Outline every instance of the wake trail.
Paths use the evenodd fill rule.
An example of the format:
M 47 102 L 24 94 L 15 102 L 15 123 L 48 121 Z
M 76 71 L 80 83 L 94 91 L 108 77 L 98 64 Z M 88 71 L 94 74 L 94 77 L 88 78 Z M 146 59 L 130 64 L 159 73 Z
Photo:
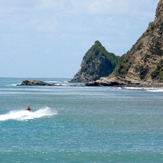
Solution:
M 0 121 L 15 120 L 22 121 L 26 120 L 37 119 L 45 117 L 50 117 L 58 114 L 56 110 L 52 110 L 51 108 L 47 107 L 34 111 L 22 110 L 16 111 L 18 110 L 11 111 L 5 114 L 0 115 Z

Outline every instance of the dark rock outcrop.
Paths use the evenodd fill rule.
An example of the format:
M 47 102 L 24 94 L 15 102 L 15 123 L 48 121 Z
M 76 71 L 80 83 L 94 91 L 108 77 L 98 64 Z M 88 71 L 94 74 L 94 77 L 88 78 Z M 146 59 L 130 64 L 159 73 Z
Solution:
M 119 57 L 112 53 L 109 53 L 102 45 L 99 41 L 96 41 L 94 45 L 89 49 L 83 58 L 81 65 L 81 68 L 71 81 L 72 82 L 85 82 L 94 81 L 98 79 L 100 79 L 100 77 L 106 77 L 113 72 L 114 69 L 118 62 L 120 57 Z
M 131 49 L 130 51 L 121 57 L 121 60 L 118 65 L 110 76 L 106 78 L 101 78 L 100 80 L 96 81 L 96 84 L 99 83 L 99 85 L 106 84 L 110 85 L 110 83 L 115 83 L 115 85 L 141 86 L 163 86 L 163 0 L 160 0 L 157 7 L 155 20 L 151 23 L 150 23 L 148 28 L 139 39 L 136 43 Z
M 53 83 L 49 83 L 38 80 L 26 80 L 22 81 L 22 83 L 16 86 L 59 86 Z

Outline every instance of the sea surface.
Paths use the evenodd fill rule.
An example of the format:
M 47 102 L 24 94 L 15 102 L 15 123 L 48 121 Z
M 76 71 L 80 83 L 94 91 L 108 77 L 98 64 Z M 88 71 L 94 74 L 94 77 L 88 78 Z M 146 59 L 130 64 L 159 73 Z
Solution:
M 76 84 L 68 83 L 69 79 L 38 79 L 47 82 L 55 82 L 63 86 L 15 86 L 26 79 L 20 78 L 0 78 L 0 163 L 88 163 L 163 163 L 163 88 L 130 88 L 98 87 L 86 87 L 82 84 Z M 33 111 L 26 111 L 27 106 L 31 107 Z

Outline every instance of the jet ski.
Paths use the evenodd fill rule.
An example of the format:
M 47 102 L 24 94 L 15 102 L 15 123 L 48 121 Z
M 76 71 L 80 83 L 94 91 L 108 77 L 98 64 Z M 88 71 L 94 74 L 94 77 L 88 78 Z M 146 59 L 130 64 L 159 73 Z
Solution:
M 31 109 L 29 105 L 26 109 L 26 110 L 31 111 Z

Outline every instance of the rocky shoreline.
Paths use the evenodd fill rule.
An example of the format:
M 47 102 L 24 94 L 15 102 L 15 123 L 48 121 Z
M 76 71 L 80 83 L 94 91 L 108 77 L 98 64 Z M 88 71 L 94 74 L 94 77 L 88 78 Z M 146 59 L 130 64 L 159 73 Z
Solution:
M 72 83 L 81 82 L 85 83 L 85 86 L 102 86 L 125 87 L 163 87 L 163 0 L 159 0 L 159 2 L 156 11 L 156 15 L 154 21 L 150 23 L 147 29 L 132 47 L 126 54 L 122 55 L 120 59 L 112 53 L 107 52 L 106 50 L 98 40 L 95 43 L 88 51 L 85 55 L 81 64 L 81 68 L 71 81 Z M 17 86 L 59 86 L 59 84 L 53 83 L 47 83 L 42 81 L 36 80 L 26 80 Z
M 140 87 L 163 87 L 163 0 L 160 0 L 157 7 L 156 12 L 155 20 L 149 24 L 148 28 L 147 29 L 132 47 L 128 52 L 121 57 L 120 61 L 111 74 L 107 77 L 100 78 L 100 79 L 95 81 L 86 83 L 87 86 L 119 86 Z
M 110 82 L 106 80 L 105 83 L 103 80 L 105 79 L 100 80 L 102 81 L 99 80 L 85 83 L 85 85 L 83 84 L 82 86 L 87 86 L 92 87 L 96 86 L 97 87 L 103 86 L 112 87 L 163 87 L 163 83 L 151 83 L 147 82 L 139 83 L 140 82 L 131 83 L 130 81 L 126 82 L 126 81 L 121 82 L 117 81 L 118 82 L 113 81 L 110 81 Z M 45 82 L 38 80 L 23 80 L 21 84 L 17 84 L 17 86 L 63 86 L 62 84 L 50 83 Z M 79 86 L 74 83 L 74 85 L 69 85 L 72 86 Z
M 63 86 L 61 84 L 49 83 L 38 80 L 25 80 L 23 81 L 21 82 L 23 83 L 16 85 L 19 86 Z
M 93 81 L 91 82 L 85 83 L 85 86 L 91 86 L 89 87 L 93 86 L 91 87 L 96 86 L 105 86 L 120 87 L 163 87 L 163 83 L 156 83 L 144 82 L 140 83 L 142 82 L 132 83 L 130 81 L 126 82 L 128 81 L 123 82 L 115 81 L 109 81 L 111 82 L 107 81 L 106 82 L 100 81 Z

